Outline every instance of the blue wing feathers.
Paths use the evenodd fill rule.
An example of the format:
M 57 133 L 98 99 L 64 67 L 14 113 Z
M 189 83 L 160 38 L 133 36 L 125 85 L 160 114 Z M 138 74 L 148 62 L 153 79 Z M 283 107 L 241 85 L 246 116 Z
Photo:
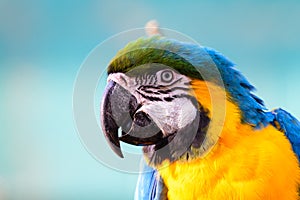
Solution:
M 140 174 L 139 176 L 135 194 L 135 200 L 167 200 L 167 189 L 163 182 L 162 178 L 161 178 L 156 170 L 149 166 L 145 163 L 144 159 L 142 159 L 141 162 L 141 167 Z
M 299 161 L 300 155 L 300 122 L 294 117 L 289 113 L 284 110 L 279 108 L 271 112 L 274 116 L 274 118 L 273 125 L 279 129 L 281 131 L 285 133 L 291 144 L 294 151 L 298 157 Z

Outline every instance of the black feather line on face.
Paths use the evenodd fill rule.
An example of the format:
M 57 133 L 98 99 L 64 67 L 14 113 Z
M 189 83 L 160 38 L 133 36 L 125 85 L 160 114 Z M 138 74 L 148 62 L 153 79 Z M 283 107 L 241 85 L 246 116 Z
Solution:
M 139 93 L 142 97 L 151 101 L 163 101 L 161 98 L 152 96 L 147 96 L 138 91 L 136 92 Z

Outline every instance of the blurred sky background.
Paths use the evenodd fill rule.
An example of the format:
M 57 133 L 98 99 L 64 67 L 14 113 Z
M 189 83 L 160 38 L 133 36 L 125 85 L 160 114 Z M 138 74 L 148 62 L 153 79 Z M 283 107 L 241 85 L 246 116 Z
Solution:
M 63 1 L 17 0 L 0 0 L 0 199 L 55 200 L 133 199 L 134 191 L 137 175 L 119 172 L 102 165 L 85 150 L 77 134 L 73 118 L 72 103 L 73 84 L 80 66 L 90 51 L 101 42 L 115 34 L 128 29 L 142 27 L 150 19 L 157 19 L 162 27 L 173 29 L 185 33 L 203 45 L 217 49 L 238 64 L 238 68 L 258 89 L 257 94 L 264 99 L 268 108 L 282 107 L 300 118 L 299 90 L 300 82 L 300 1 L 295 0 L 243 1 L 239 0 L 213 1 L 135 1 L 114 0 L 90 1 L 67 0 Z

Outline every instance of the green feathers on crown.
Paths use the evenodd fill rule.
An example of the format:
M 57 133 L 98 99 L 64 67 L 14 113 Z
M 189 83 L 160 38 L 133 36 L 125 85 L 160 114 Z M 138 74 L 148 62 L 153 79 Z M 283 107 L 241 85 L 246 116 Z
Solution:
M 108 67 L 108 74 L 112 73 L 121 72 L 125 73 L 131 70 L 136 67 L 146 64 L 157 63 L 165 65 L 169 67 L 173 68 L 182 74 L 195 78 L 201 78 L 200 74 L 194 66 L 182 56 L 179 54 L 188 49 L 184 49 L 184 44 L 175 40 L 167 39 L 160 36 L 154 36 L 147 38 L 143 37 L 136 40 L 126 45 L 123 49 L 119 51 L 115 57 L 111 62 Z

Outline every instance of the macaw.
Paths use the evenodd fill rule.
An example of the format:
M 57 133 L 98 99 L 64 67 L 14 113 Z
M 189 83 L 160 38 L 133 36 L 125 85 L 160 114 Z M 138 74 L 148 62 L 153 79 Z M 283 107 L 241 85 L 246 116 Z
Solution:
M 259 200 L 266 199 L 295 200 L 299 198 L 300 170 L 299 166 L 300 144 L 300 122 L 290 114 L 282 109 L 268 111 L 260 98 L 253 94 L 254 88 L 242 74 L 235 68 L 235 64 L 216 50 L 196 44 L 182 42 L 161 36 L 141 37 L 121 49 L 108 65 L 108 82 L 103 96 L 101 108 L 101 123 L 104 134 L 112 149 L 118 156 L 124 157 L 120 147 L 120 141 L 134 145 L 143 146 L 143 153 L 142 170 L 148 173 L 140 173 L 136 189 L 135 199 L 152 200 L 167 199 L 172 200 L 194 199 L 209 200 L 232 199 L 242 199 Z

